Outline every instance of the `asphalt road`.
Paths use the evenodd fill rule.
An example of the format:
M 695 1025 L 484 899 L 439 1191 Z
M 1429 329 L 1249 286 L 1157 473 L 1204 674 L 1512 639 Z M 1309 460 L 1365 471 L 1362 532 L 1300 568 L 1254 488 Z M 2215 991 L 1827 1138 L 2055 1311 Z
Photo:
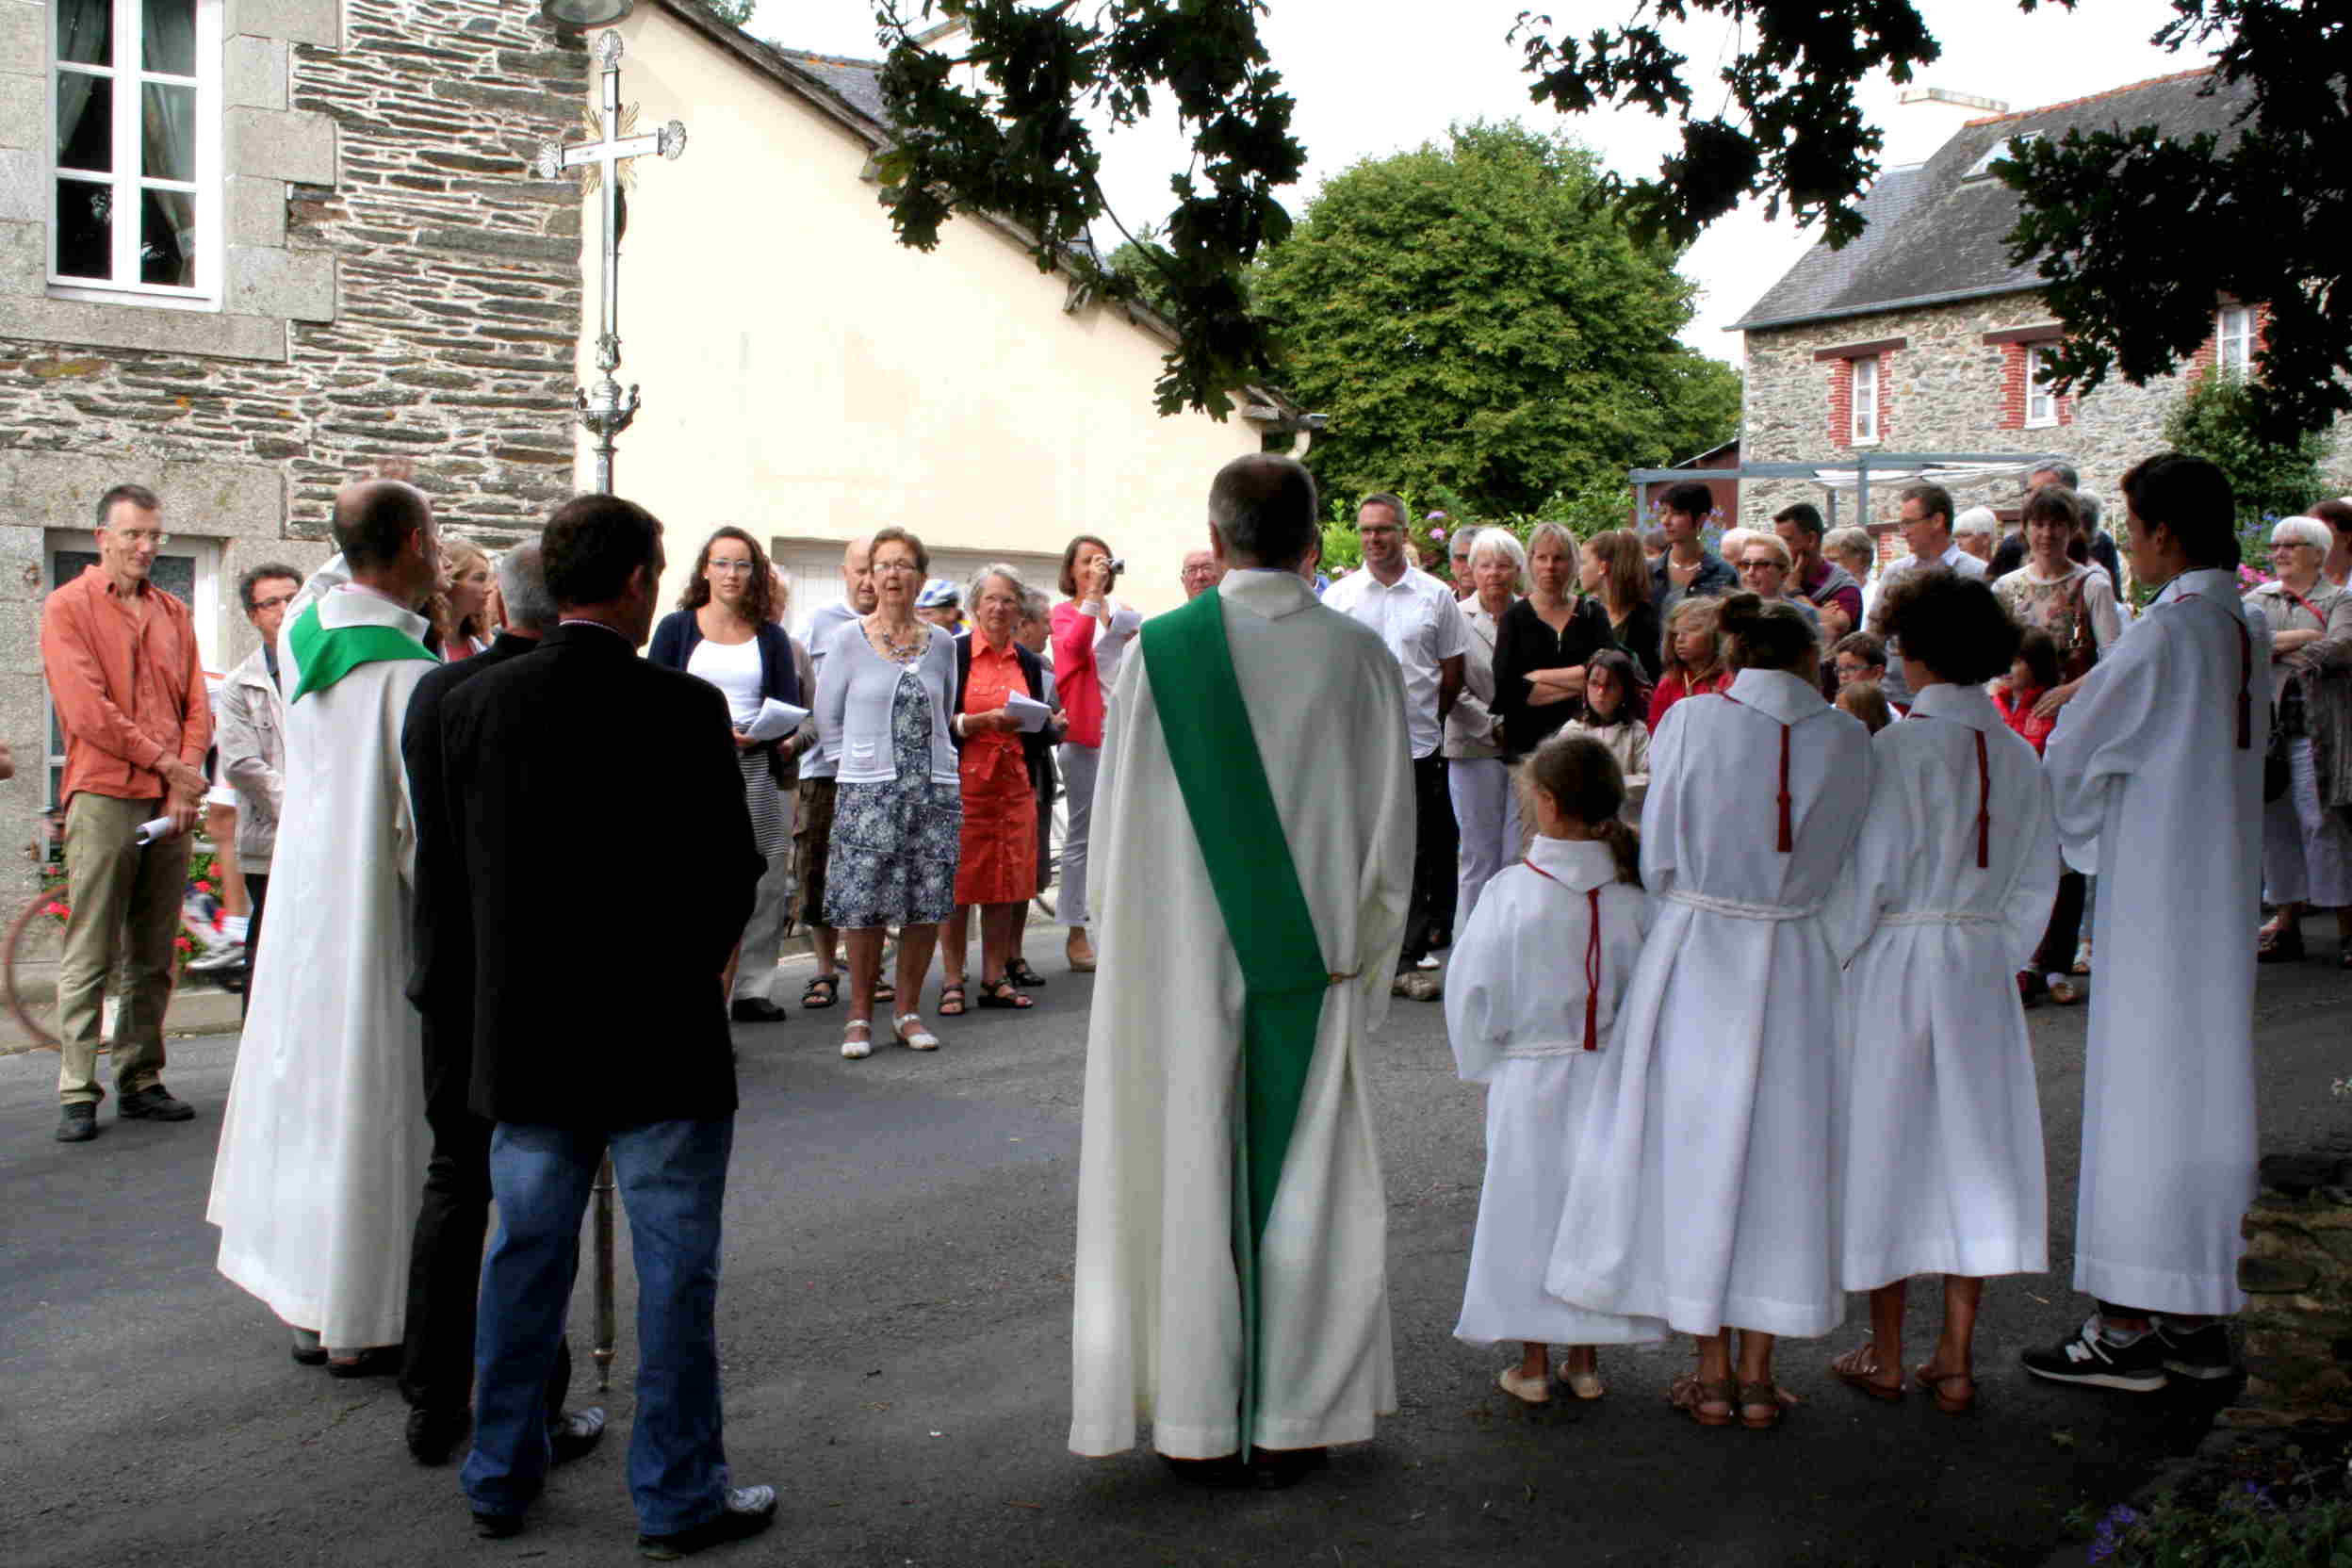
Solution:
M 2017 1348 L 2066 1332 L 2086 1309 L 2068 1290 L 2084 1012 L 2034 1013 L 2050 1154 L 2052 1275 L 1992 1283 L 1979 1333 L 1983 1408 L 1968 1419 L 1941 1418 L 1922 1397 L 1880 1407 L 1834 1383 L 1824 1363 L 1859 1335 L 1861 1299 L 1830 1340 L 1783 1343 L 1782 1379 L 1807 1398 L 1777 1433 L 1697 1429 L 1661 1400 L 1683 1351 L 1606 1355 L 1607 1401 L 1525 1414 L 1492 1383 L 1505 1354 L 1451 1339 L 1480 1181 L 1482 1090 L 1455 1080 L 1438 1007 L 1401 1004 L 1369 1055 L 1392 1209 L 1389 1253 L 1402 1412 L 1306 1484 L 1286 1494 L 1203 1494 L 1170 1481 L 1148 1454 L 1085 1462 L 1065 1452 L 1070 1260 L 1086 1009 L 1093 980 L 1065 973 L 1056 929 L 1037 932 L 1029 957 L 1051 981 L 1031 1014 L 984 1013 L 943 1026 L 936 1057 L 884 1047 L 862 1064 L 838 1056 L 838 1010 L 739 1032 L 742 1090 L 720 1308 L 729 1448 L 738 1482 L 773 1481 L 783 1494 L 777 1528 L 712 1560 L 909 1568 L 909 1564 L 2037 1563 L 2050 1558 L 2070 1508 L 2104 1509 L 2200 1434 L 2208 1408 L 2182 1395 L 2135 1397 L 2036 1384 L 2015 1368 Z M 169 1084 L 200 1111 L 193 1124 L 118 1123 L 107 1108 L 95 1144 L 56 1145 L 52 1055 L 0 1057 L 0 1563 L 10 1565 L 635 1562 L 622 1462 L 630 1404 L 626 1328 L 606 1446 L 557 1476 L 522 1538 L 476 1542 L 451 1469 L 419 1469 L 401 1447 L 402 1407 L 390 1381 L 339 1382 L 294 1365 L 269 1314 L 217 1275 L 203 1209 L 236 1040 L 177 1041 Z M 2352 976 L 2319 962 L 2263 972 L 2258 1036 L 2265 1149 L 2316 1148 L 2352 1127 L 2328 1086 L 2344 1071 Z M 1914 1289 L 1914 1348 L 1932 1336 L 1933 1288 Z M 584 1271 L 574 1345 L 588 1325 Z M 625 945 L 602 961 L 625 976 Z

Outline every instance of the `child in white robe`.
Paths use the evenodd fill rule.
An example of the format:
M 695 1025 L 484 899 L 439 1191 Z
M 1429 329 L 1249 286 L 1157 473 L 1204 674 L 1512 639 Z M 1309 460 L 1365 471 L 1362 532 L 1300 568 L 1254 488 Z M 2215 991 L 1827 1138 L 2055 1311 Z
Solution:
M 1488 1084 L 1486 1172 L 1457 1338 L 1477 1345 L 1520 1340 L 1523 1360 L 1498 1376 L 1502 1390 L 1528 1404 L 1551 1399 L 1550 1346 L 1569 1347 L 1560 1378 L 1580 1400 L 1603 1396 L 1595 1345 L 1659 1341 L 1667 1332 L 1661 1322 L 1587 1311 L 1545 1293 L 1542 1276 L 1561 1221 L 1575 1139 L 1594 1080 L 1592 1060 L 1609 1038 L 1618 1001 L 1639 959 L 1650 915 L 1639 880 L 1637 835 L 1619 819 L 1625 789 L 1621 770 L 1604 742 L 1565 732 L 1538 749 L 1525 771 L 1526 808 L 1538 831 L 1524 860 L 1496 874 L 1455 943 L 1446 988 L 1447 1022 L 1461 1077 Z
M 1896 1401 L 1915 1383 L 1947 1414 L 1973 1408 L 1972 1336 L 1984 1277 L 2046 1270 L 2046 1167 L 2034 1067 L 2015 974 L 2039 943 L 2058 885 L 2056 841 L 2049 791 L 2033 746 L 2011 730 L 1983 686 L 2012 664 L 2021 633 L 1984 583 L 1937 571 L 1912 575 L 1888 590 L 1880 612 L 1895 627 L 1914 703 L 1909 716 L 1873 740 L 1871 808 L 1848 877 L 1830 903 L 1831 945 L 1847 957 L 1843 1102 L 1841 1284 L 1870 1293 L 1871 1338 L 1831 1364 L 1840 1380 L 1880 1400 Z M 1943 1274 L 1944 1327 L 1933 1356 L 1905 1379 L 1901 1343 L 1908 1276 Z

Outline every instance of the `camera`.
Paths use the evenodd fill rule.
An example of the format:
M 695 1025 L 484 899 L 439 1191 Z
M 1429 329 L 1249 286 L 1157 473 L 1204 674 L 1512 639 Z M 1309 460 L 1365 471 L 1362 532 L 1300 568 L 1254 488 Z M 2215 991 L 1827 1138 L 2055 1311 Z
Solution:
M 1114 579 L 1124 572 L 1125 566 L 1123 559 L 1114 557 L 1107 560 L 1107 570 L 1110 576 Z

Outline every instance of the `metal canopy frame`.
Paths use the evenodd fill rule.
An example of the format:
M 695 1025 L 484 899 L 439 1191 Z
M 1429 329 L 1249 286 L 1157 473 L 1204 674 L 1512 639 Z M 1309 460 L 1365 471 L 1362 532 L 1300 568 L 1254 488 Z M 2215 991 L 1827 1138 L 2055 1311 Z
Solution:
M 1884 452 L 1857 452 L 1851 461 L 1805 463 L 1750 463 L 1728 468 L 1633 469 L 1627 479 L 1637 489 L 1637 514 L 1646 515 L 1651 485 L 1689 481 L 1803 480 L 1821 485 L 1828 499 L 1828 527 L 1838 526 L 1838 498 L 1840 489 L 1854 488 L 1857 513 L 1868 527 L 1870 484 L 1873 469 L 1883 474 L 1882 483 L 1925 476 L 1946 484 L 1993 481 L 2017 472 L 2030 473 L 2037 466 L 2068 461 L 2065 454 L 2043 452 L 2010 453 Z

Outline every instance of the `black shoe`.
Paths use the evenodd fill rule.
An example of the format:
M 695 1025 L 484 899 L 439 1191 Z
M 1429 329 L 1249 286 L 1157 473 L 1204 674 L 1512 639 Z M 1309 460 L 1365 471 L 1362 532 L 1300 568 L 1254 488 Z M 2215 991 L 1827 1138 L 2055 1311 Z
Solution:
M 785 1008 L 766 999 L 751 998 L 735 1000 L 730 1005 L 730 1018 L 733 1022 L 755 1023 L 773 1023 L 784 1021 L 790 1016 Z
M 395 1375 L 400 1371 L 403 1358 L 403 1348 L 397 1346 L 363 1348 L 347 1361 L 329 1360 L 326 1368 L 332 1377 L 347 1380 Z
M 606 1428 L 606 1415 L 602 1407 L 590 1407 L 578 1411 L 566 1412 L 549 1431 L 553 1464 L 560 1465 L 580 1459 L 595 1449 L 600 1441 Z
M 118 1101 L 118 1118 L 124 1119 L 152 1119 L 176 1122 L 193 1119 L 195 1112 L 193 1107 L 172 1096 L 158 1083 L 138 1092 L 122 1095 Z
M 2108 1343 L 2101 1331 L 2099 1315 L 2094 1313 L 2075 1334 L 2046 1349 L 2027 1349 L 2020 1361 L 2029 1374 L 2050 1380 L 2138 1393 L 2158 1392 L 2165 1386 L 2164 1345 L 2153 1330 L 2128 1346 Z
M 2198 1380 L 2223 1380 L 2234 1376 L 2238 1369 L 2232 1355 L 2226 1325 L 2216 1320 L 2192 1329 L 2159 1318 L 2153 1335 L 2162 1348 L 2162 1366 L 2168 1372 Z
M 96 1104 L 88 1102 L 75 1102 L 63 1105 L 61 1119 L 55 1135 L 57 1142 L 81 1142 L 92 1140 L 97 1135 Z
M 499 1513 L 476 1511 L 473 1515 L 476 1533 L 481 1539 L 495 1540 L 510 1539 L 524 1529 L 525 1516 L 519 1513 Z
M 470 1413 L 466 1409 L 435 1410 L 421 1407 L 410 1410 L 406 1420 L 405 1442 L 412 1456 L 419 1465 L 437 1466 L 447 1462 L 470 1427 Z
M 653 1560 L 673 1560 L 711 1547 L 748 1538 L 764 1530 L 773 1525 L 778 1505 L 775 1488 L 763 1485 L 727 1490 L 724 1497 L 722 1511 L 713 1517 L 688 1529 L 665 1535 L 640 1535 L 637 1542 L 641 1554 Z
M 1024 958 L 1016 956 L 1007 960 L 1004 966 L 1004 974 L 1019 988 L 1026 989 L 1043 988 L 1047 983 L 1046 979 L 1027 965 Z
M 1235 1454 L 1208 1459 L 1185 1459 L 1161 1454 L 1161 1461 L 1170 1474 L 1191 1485 L 1214 1489 L 1232 1489 L 1254 1486 L 1255 1478 L 1250 1467 Z
M 1285 1450 L 1253 1449 L 1250 1467 L 1256 1487 L 1266 1491 L 1282 1490 L 1296 1485 L 1327 1464 L 1328 1450 L 1321 1446 Z

